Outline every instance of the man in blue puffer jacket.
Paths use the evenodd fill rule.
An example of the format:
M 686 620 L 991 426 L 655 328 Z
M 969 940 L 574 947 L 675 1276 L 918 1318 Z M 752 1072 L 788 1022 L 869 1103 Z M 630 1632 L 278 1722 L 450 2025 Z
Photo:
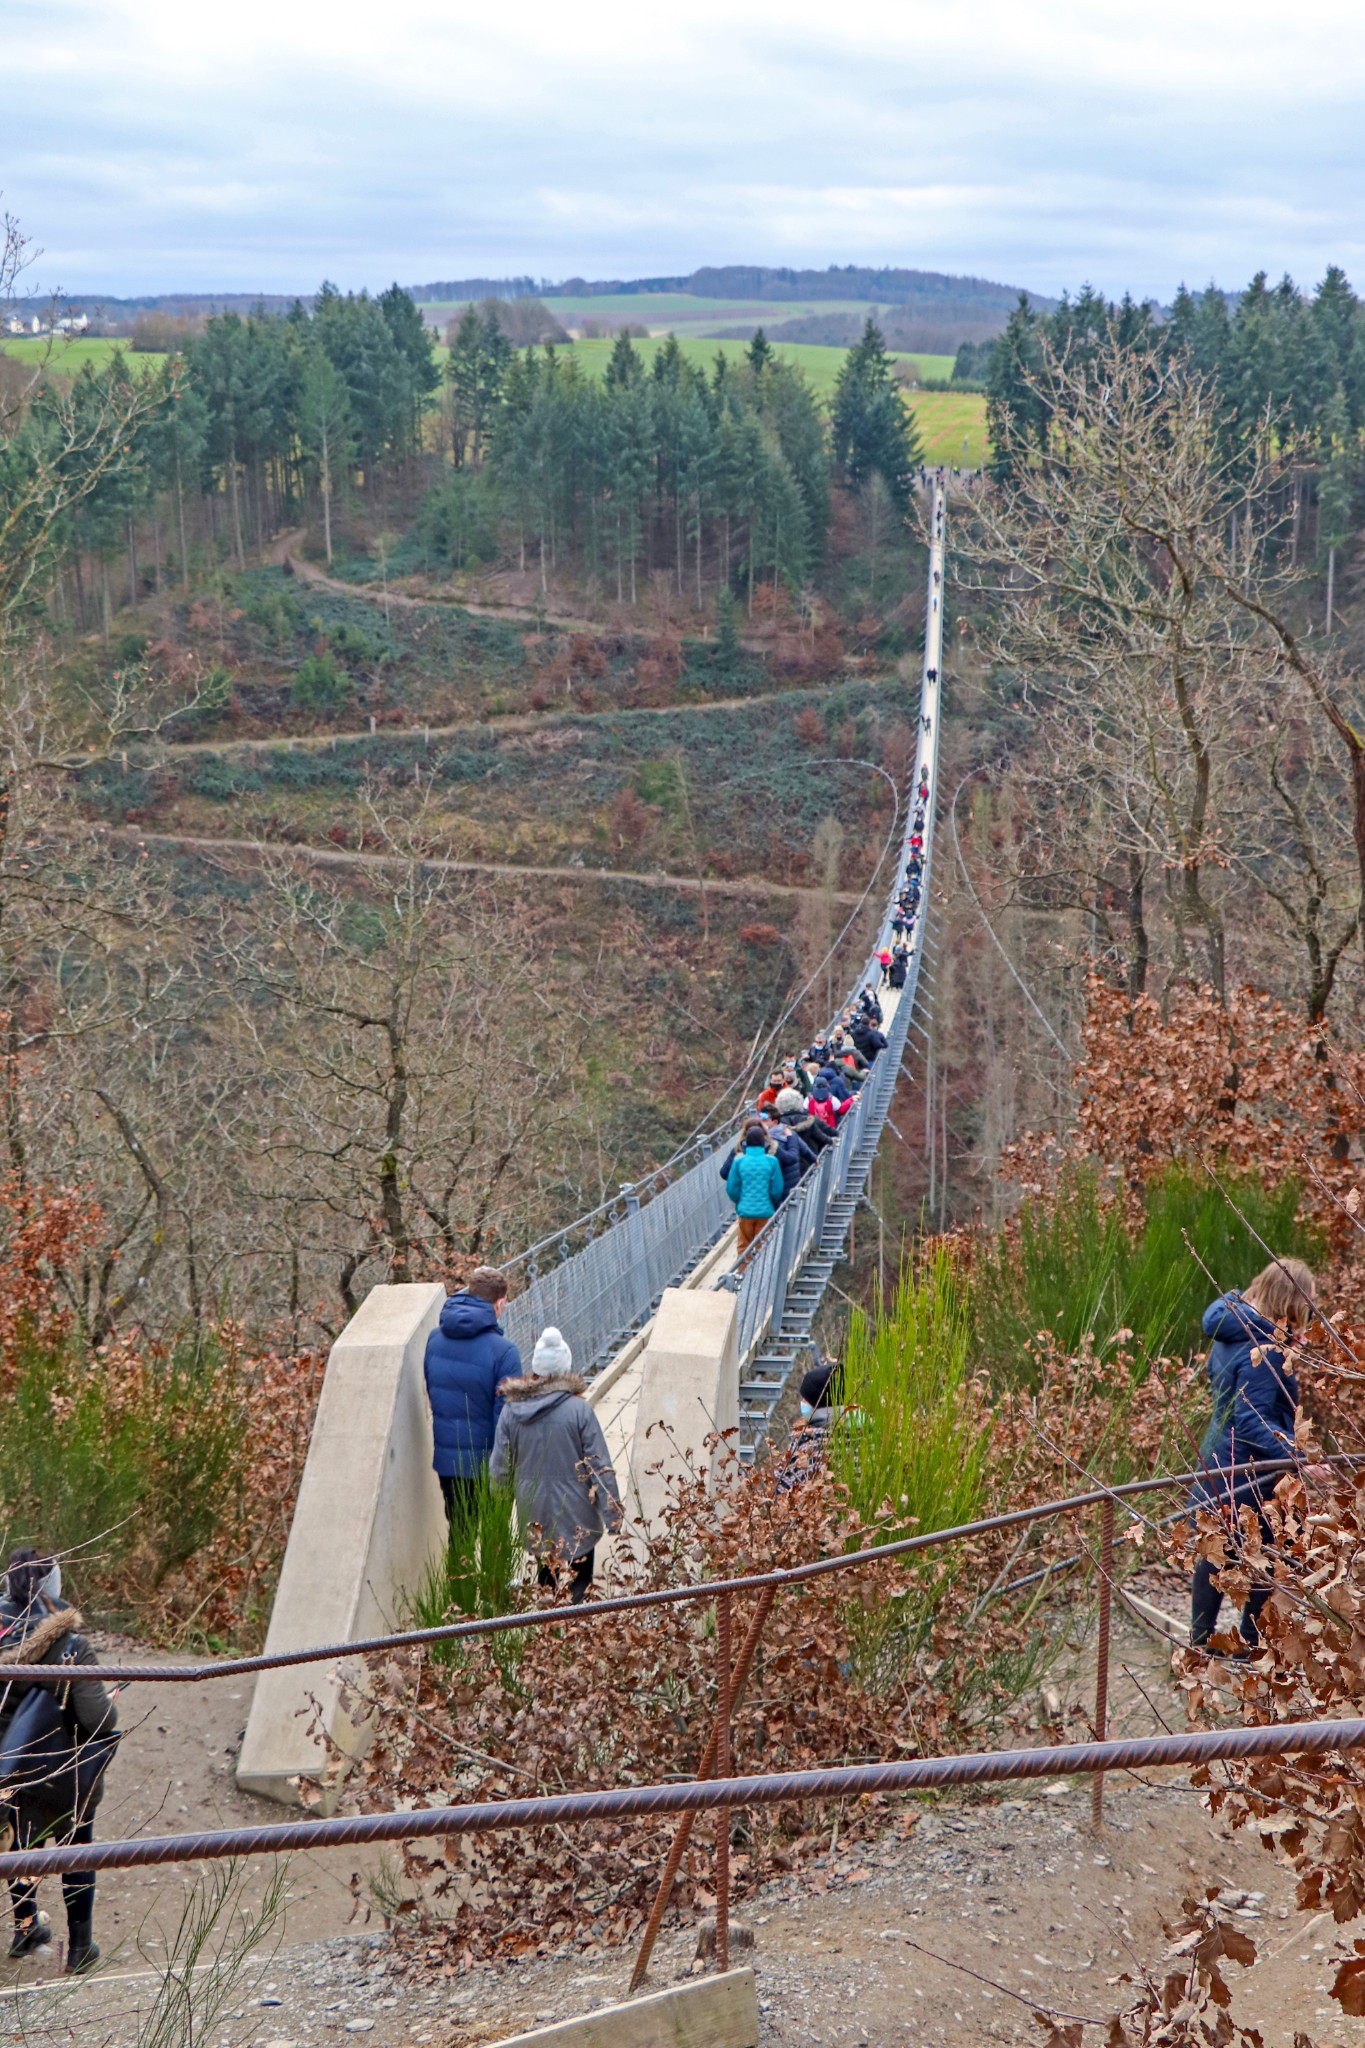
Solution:
M 1213 1401 L 1212 1415 L 1199 1450 L 1200 1478 L 1192 1490 L 1192 1507 L 1220 1506 L 1234 1524 L 1243 1504 L 1256 1509 L 1266 1544 L 1273 1540 L 1261 1506 L 1273 1494 L 1279 1474 L 1246 1472 L 1261 1462 L 1293 1458 L 1299 1392 L 1296 1378 L 1275 1336 L 1292 1337 L 1306 1328 L 1314 1312 L 1314 1276 L 1302 1260 L 1287 1258 L 1274 1261 L 1241 1293 L 1232 1292 L 1215 1300 L 1204 1313 L 1203 1332 L 1212 1341 L 1206 1369 Z M 1215 1626 L 1223 1595 L 1214 1583 L 1219 1565 L 1203 1556 L 1196 1563 L 1192 1599 L 1192 1643 L 1196 1648 L 1206 1643 Z M 1241 1619 L 1241 1636 L 1250 1647 L 1260 1642 L 1257 1616 L 1272 1588 L 1268 1582 L 1252 1585 Z
M 472 1507 L 478 1480 L 490 1457 L 502 1401 L 497 1389 L 503 1381 L 522 1376 L 519 1348 L 502 1334 L 497 1315 L 509 1292 L 506 1277 L 495 1269 L 481 1266 L 471 1275 L 465 1288 L 449 1297 L 442 1308 L 438 1328 L 428 1337 L 424 1361 L 424 1377 L 433 1420 L 434 1461 L 449 1520 L 458 1507 L 466 1513 Z

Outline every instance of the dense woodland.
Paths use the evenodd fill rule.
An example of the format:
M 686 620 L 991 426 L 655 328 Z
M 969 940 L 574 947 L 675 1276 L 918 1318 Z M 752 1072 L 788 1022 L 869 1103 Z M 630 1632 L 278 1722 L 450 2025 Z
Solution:
M 989 356 L 987 369 L 997 470 L 1003 473 L 1048 439 L 1050 411 L 1042 375 L 1045 350 L 1077 365 L 1093 359 L 1111 340 L 1128 352 L 1151 353 L 1164 365 L 1179 364 L 1208 383 L 1212 395 L 1219 455 L 1242 472 L 1272 442 L 1281 464 L 1310 463 L 1320 469 L 1327 544 L 1337 545 L 1348 530 L 1352 494 L 1360 488 L 1361 432 L 1365 425 L 1365 308 L 1340 267 L 1332 266 L 1310 294 L 1286 277 L 1273 287 L 1262 272 L 1235 298 L 1212 286 L 1197 295 L 1182 286 L 1166 318 L 1157 320 L 1151 307 L 1126 298 L 1116 307 L 1088 287 L 1047 314 L 1036 312 L 1022 299 Z
M 77 431 L 123 403 L 133 423 L 117 458 L 45 534 L 46 561 L 59 572 L 44 597 L 85 629 L 109 618 L 121 561 L 133 605 L 148 575 L 157 589 L 225 557 L 241 570 L 281 526 L 316 513 L 327 560 L 334 558 L 334 524 L 359 495 L 383 523 L 410 504 L 415 482 L 435 474 L 416 524 L 428 561 L 456 569 L 497 560 L 505 548 L 538 564 L 542 584 L 569 563 L 634 604 L 651 572 L 663 568 L 704 607 L 737 592 L 751 613 L 759 581 L 804 588 L 823 560 L 834 464 L 885 527 L 904 512 L 920 451 L 873 324 L 849 354 L 834 405 L 831 433 L 801 373 L 778 359 L 759 334 L 742 366 L 701 374 L 670 345 L 645 369 L 628 336 L 621 335 L 601 384 L 552 347 L 516 349 L 494 307 L 470 308 L 454 328 L 444 378 L 417 307 L 396 286 L 376 299 L 322 289 L 310 314 L 298 303 L 285 318 L 223 314 L 204 323 L 136 394 L 122 362 L 37 391 L 5 448 L 6 493 L 24 502 L 27 478 L 51 461 L 68 416 Z

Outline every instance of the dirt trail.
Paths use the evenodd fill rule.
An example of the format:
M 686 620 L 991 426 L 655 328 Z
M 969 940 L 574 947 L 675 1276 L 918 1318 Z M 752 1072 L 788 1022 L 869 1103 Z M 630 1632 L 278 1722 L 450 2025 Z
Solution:
M 1221 1883 L 1235 1921 L 1256 1940 L 1262 1959 L 1250 1976 L 1232 1970 L 1236 2014 L 1261 2026 L 1269 2048 L 1289 2048 L 1297 2028 L 1321 2043 L 1365 2044 L 1365 2023 L 1342 2018 L 1327 1996 L 1333 1961 L 1353 1932 L 1294 1908 L 1292 1879 L 1252 1840 L 1213 1821 L 1180 1773 L 1110 1778 L 1103 1836 L 1089 1832 L 1089 1783 L 1058 1779 L 974 1795 L 929 1796 L 890 1815 L 886 1834 L 873 1845 L 841 1843 L 838 1827 L 816 1863 L 767 1885 L 738 1911 L 755 1935 L 757 1967 L 764 2048 L 870 2043 L 942 2048 L 1038 2041 L 1031 2002 L 1098 2019 L 1120 2007 L 1135 1958 L 1157 1967 L 1166 1951 L 1161 1923 L 1190 1891 Z M 362 2033 L 372 2048 L 480 2048 L 516 2031 L 616 2001 L 626 1988 L 632 1955 L 595 1945 L 588 1922 L 577 1945 L 554 1956 L 444 1977 L 403 1974 L 349 1892 L 357 1851 L 294 1859 L 284 1927 L 253 1963 L 253 1976 L 207 2039 L 224 2048 L 323 2048 Z M 278 1810 L 237 1790 L 230 1774 L 250 1682 L 224 1680 L 193 1689 L 131 1687 L 122 1700 L 129 1733 L 115 1766 L 99 1832 L 136 1824 L 158 1832 L 278 1815 Z M 156 1989 L 147 1965 L 184 1895 L 183 1876 L 166 1870 L 102 1879 L 97 1930 L 110 1964 L 59 2007 L 39 1989 L 53 1981 L 53 1960 L 9 1966 L 0 2008 L 29 2042 L 133 2048 L 136 2020 Z M 1112 1734 L 1181 1723 L 1165 1647 L 1123 1614 L 1115 1624 Z M 1059 1652 L 1047 1675 L 1067 1708 L 1088 1701 L 1094 1673 L 1091 1641 L 1067 1642 L 1084 1617 L 1057 1610 L 1048 1634 Z M 651 1985 L 680 1980 L 693 1966 L 695 1927 L 671 1923 L 659 1941 Z M 661 1858 L 668 1830 L 641 1829 L 650 1857 Z
M 778 883 L 765 878 L 715 879 L 671 875 L 664 872 L 625 871 L 580 865 L 546 866 L 471 861 L 432 856 L 423 860 L 421 866 L 439 872 L 518 878 L 524 877 L 582 882 L 605 881 L 632 883 L 650 887 L 749 899 L 765 895 L 832 900 L 842 905 L 854 905 L 861 899 L 853 892 L 828 892 L 803 886 Z M 148 845 L 168 845 L 215 852 L 230 851 L 255 855 L 290 852 L 307 856 L 319 864 L 364 867 L 379 870 L 407 865 L 400 857 L 305 843 L 147 831 L 139 827 L 108 827 L 112 835 L 131 838 Z
M 344 595 L 399 608 L 418 610 L 435 607 L 454 608 L 474 615 L 535 624 L 543 624 L 573 631 L 595 633 L 603 630 L 600 622 L 574 616 L 540 612 L 534 609 L 431 596 L 416 598 L 392 588 L 376 597 L 371 588 L 330 577 L 322 568 L 293 552 L 304 536 L 303 529 L 294 529 L 277 536 L 268 549 L 268 559 L 286 569 L 303 583 Z
M 566 711 L 505 713 L 441 724 L 413 723 L 304 734 L 276 734 L 257 737 L 238 736 L 196 741 L 172 739 L 164 742 L 169 754 L 222 753 L 247 750 L 325 751 L 340 743 L 423 737 L 427 743 L 471 733 L 534 731 L 586 724 L 606 714 L 664 718 L 690 712 L 736 709 L 763 701 L 756 693 L 745 696 L 706 699 L 666 706 L 604 706 L 601 712 L 577 708 Z M 66 757 L 71 765 L 84 765 L 85 756 Z M 787 694 L 780 690 L 768 694 Z
M 332 592 L 405 609 L 443 608 L 455 609 L 478 616 L 596 635 L 616 630 L 601 620 L 556 613 L 511 603 L 503 604 L 430 594 L 418 598 L 390 588 L 376 597 L 373 586 L 352 584 L 328 575 L 322 568 L 293 552 L 304 538 L 304 529 L 293 529 L 276 537 L 267 551 L 267 559 L 290 572 L 302 582 Z M 772 634 L 739 633 L 736 643 L 750 652 L 771 652 L 776 636 Z M 643 623 L 630 629 L 632 638 L 650 638 L 653 630 Z M 688 639 L 706 641 L 713 636 L 691 629 L 685 633 Z

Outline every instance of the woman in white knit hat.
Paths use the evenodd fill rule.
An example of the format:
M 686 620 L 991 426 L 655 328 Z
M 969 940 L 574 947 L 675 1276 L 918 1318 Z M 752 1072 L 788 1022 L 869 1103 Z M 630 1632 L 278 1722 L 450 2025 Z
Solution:
M 499 1390 L 503 1402 L 488 1471 L 495 1483 L 512 1482 L 520 1525 L 539 1564 L 540 1584 L 557 1588 L 562 1570 L 568 1569 L 572 1601 L 581 1603 L 593 1582 L 596 1543 L 604 1532 L 618 1529 L 621 1519 L 620 1491 L 599 1421 L 584 1397 L 584 1381 L 572 1372 L 572 1352 L 559 1330 L 550 1325 L 536 1343 L 528 1376 L 503 1382 Z

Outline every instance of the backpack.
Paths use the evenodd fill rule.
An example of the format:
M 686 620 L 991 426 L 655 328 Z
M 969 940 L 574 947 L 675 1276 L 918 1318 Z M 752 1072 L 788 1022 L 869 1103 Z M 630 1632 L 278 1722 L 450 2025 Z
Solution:
M 95 1737 L 83 1735 L 68 1704 L 59 1697 L 59 1688 L 34 1683 L 22 1698 L 0 1743 L 0 1796 L 7 1795 L 19 1814 L 23 1832 L 29 1840 L 89 1819 L 102 1794 L 104 1774 L 121 1738 L 117 1729 Z

